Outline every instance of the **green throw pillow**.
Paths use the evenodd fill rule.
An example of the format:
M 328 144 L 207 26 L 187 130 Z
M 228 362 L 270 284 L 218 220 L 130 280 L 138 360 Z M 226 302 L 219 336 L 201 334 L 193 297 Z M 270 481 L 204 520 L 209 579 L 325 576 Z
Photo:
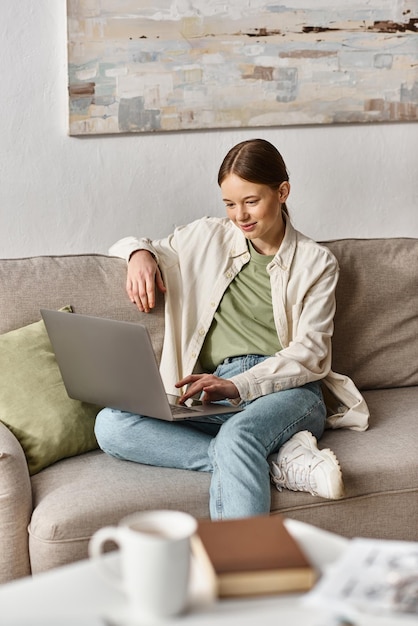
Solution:
M 67 395 L 43 321 L 42 320 L 22 328 L 0 335 L 0 419 L 13 433 L 19 441 L 25 453 L 31 475 L 59 460 L 98 448 L 94 433 L 94 423 L 99 407 L 71 399 Z M 71 307 L 66 307 L 62 309 L 71 312 Z

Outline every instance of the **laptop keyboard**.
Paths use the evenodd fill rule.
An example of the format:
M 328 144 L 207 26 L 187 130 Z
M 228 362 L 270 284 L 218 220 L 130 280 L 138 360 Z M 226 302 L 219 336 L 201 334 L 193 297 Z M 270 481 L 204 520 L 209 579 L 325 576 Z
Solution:
M 197 410 L 190 407 L 170 404 L 171 411 L 173 415 L 174 415 L 180 414 L 185 412 L 200 413 Z

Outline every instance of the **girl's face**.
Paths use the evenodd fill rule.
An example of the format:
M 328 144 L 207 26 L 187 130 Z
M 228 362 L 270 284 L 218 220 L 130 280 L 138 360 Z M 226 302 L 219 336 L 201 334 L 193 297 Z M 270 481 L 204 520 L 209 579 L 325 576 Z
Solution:
M 258 252 L 268 255 L 274 255 L 278 250 L 284 235 L 285 226 L 283 220 L 281 206 L 286 200 L 290 191 L 290 184 L 286 181 L 281 184 L 278 190 L 273 190 L 268 185 L 253 183 L 245 180 L 234 174 L 230 174 L 222 181 L 221 190 L 228 217 L 243 233 L 253 244 Z

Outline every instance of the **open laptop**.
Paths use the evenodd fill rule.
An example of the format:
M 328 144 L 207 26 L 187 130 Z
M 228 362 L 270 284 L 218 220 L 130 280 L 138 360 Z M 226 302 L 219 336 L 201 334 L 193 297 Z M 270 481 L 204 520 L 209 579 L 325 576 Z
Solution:
M 40 309 L 56 358 L 67 393 L 72 398 L 105 407 L 109 407 L 141 415 L 169 421 L 192 419 L 203 419 L 207 416 L 240 411 L 239 407 L 214 403 L 202 403 L 197 400 L 189 401 L 188 406 L 180 405 L 178 396 L 166 394 L 155 355 L 147 328 L 141 324 L 114 320 L 60 311 Z

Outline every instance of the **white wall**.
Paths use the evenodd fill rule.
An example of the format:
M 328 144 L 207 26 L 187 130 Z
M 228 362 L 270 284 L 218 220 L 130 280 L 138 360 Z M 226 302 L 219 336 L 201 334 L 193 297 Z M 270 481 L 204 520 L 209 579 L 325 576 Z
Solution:
M 418 236 L 418 123 L 296 127 L 233 130 L 78 138 L 67 136 L 66 11 L 64 0 L 20 0 L 12 2 L 1 1 L 0 13 L 0 257 L 89 252 L 105 252 L 117 238 L 130 234 L 143 234 L 154 238 L 168 234 L 175 226 L 202 215 L 223 215 L 223 208 L 216 182 L 217 170 L 226 151 L 240 140 L 259 136 L 269 139 L 280 149 L 290 170 L 292 193 L 289 204 L 295 225 L 313 238 Z

